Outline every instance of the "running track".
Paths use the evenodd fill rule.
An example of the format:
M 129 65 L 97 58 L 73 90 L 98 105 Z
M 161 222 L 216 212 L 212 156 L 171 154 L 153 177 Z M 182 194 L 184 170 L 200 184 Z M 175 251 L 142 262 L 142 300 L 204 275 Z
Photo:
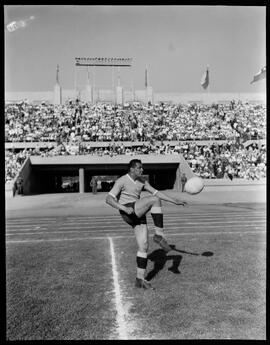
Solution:
M 96 216 L 70 216 L 34 217 L 6 219 L 6 243 L 28 243 L 57 241 L 88 240 L 86 239 L 97 240 L 107 238 L 122 238 L 133 237 L 133 233 L 130 227 L 122 221 L 118 214 L 104 216 L 100 215 Z M 217 235 L 254 233 L 262 234 L 266 234 L 266 214 L 265 210 L 259 209 L 237 208 L 225 208 L 221 210 L 217 209 L 210 210 L 198 209 L 191 211 L 182 211 L 178 213 L 168 213 L 164 215 L 164 226 L 169 239 L 172 236 L 190 236 Z M 153 233 L 153 224 L 150 214 L 147 217 L 150 233 Z

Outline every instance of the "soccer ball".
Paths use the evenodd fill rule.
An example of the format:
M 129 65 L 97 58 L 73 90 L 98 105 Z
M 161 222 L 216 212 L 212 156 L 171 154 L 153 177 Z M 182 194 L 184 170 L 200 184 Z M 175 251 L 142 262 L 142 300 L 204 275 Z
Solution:
M 196 176 L 191 178 L 186 182 L 184 190 L 189 194 L 193 194 L 192 195 L 200 193 L 203 189 L 204 188 L 204 184 L 203 180 L 199 177 Z

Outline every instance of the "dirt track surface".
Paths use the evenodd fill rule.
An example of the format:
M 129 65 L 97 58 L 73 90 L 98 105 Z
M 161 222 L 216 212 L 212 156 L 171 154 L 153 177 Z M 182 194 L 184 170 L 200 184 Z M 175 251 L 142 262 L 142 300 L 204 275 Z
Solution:
M 109 206 L 105 202 L 107 193 L 98 193 L 96 196 L 91 193 L 60 193 L 58 194 L 47 194 L 27 196 L 17 196 L 13 198 L 10 194 L 6 196 L 6 218 L 21 217 L 59 216 L 80 215 L 112 215 L 117 213 L 117 210 Z M 257 208 L 263 206 L 266 202 L 266 185 L 250 185 L 248 186 L 224 186 L 206 187 L 200 194 L 192 196 L 178 191 L 169 190 L 165 192 L 172 196 L 177 195 L 184 199 L 188 204 L 185 208 L 190 208 L 190 212 L 194 208 L 201 206 L 210 207 L 217 207 L 225 204 L 233 209 L 233 204 L 243 204 L 243 207 L 248 204 L 255 204 Z M 163 201 L 164 212 L 176 212 L 181 206 L 177 206 Z M 142 197 L 148 195 L 150 194 L 143 194 Z

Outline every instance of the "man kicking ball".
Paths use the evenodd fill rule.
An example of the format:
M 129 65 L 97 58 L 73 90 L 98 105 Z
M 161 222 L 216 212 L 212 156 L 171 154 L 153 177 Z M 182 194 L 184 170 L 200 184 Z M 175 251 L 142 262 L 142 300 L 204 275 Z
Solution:
M 150 209 L 155 228 L 155 234 L 153 237 L 154 242 L 158 243 L 162 249 L 164 249 L 168 253 L 171 249 L 166 240 L 163 227 L 163 217 L 161 200 L 167 201 L 175 204 L 184 206 L 187 202 L 169 196 L 164 193 L 157 190 L 150 185 L 147 181 L 143 181 L 142 176 L 143 169 L 141 160 L 133 159 L 128 163 L 128 173 L 117 179 L 113 187 L 107 195 L 106 199 L 106 203 L 115 208 L 118 209 L 124 221 L 130 225 L 131 225 L 134 231 L 138 247 L 137 256 L 137 274 L 135 286 L 139 288 L 149 289 L 149 288 L 153 289 L 150 283 L 145 278 L 145 273 L 147 265 L 147 253 L 149 245 L 148 238 L 148 230 L 146 218 L 146 214 Z M 153 195 L 140 198 L 140 197 L 142 191 L 148 191 Z

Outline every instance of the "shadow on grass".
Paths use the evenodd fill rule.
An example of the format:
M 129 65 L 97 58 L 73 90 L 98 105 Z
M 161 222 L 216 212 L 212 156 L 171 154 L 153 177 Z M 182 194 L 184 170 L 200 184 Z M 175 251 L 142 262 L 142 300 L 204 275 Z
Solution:
M 153 269 L 149 272 L 148 273 L 145 279 L 149 281 L 155 277 L 164 267 L 167 261 L 173 260 L 172 261 L 172 266 L 168 268 L 168 270 L 176 274 L 180 274 L 179 268 L 180 262 L 181 264 L 182 256 L 180 255 L 167 255 L 167 253 L 162 249 L 157 249 L 148 255 L 148 259 L 154 263 L 154 265 Z
M 214 255 L 214 253 L 209 251 L 204 252 L 200 254 L 198 253 L 190 252 L 182 250 L 177 249 L 175 245 L 170 245 L 171 249 L 172 250 L 182 253 L 193 255 L 200 256 L 204 256 L 209 257 Z
M 167 269 L 172 272 L 176 274 L 180 274 L 179 267 L 182 259 L 182 255 L 167 255 L 166 251 L 162 249 L 157 249 L 148 255 L 148 259 L 154 263 L 154 266 L 152 270 L 148 272 L 148 273 L 145 279 L 149 281 L 153 279 L 164 267 L 167 261 L 173 260 L 172 261 L 172 265 Z M 170 245 L 171 249 L 178 252 L 186 254 L 194 255 L 199 256 L 204 256 L 208 257 L 213 256 L 213 252 L 208 251 L 200 254 L 186 251 L 177 249 L 175 245 Z

